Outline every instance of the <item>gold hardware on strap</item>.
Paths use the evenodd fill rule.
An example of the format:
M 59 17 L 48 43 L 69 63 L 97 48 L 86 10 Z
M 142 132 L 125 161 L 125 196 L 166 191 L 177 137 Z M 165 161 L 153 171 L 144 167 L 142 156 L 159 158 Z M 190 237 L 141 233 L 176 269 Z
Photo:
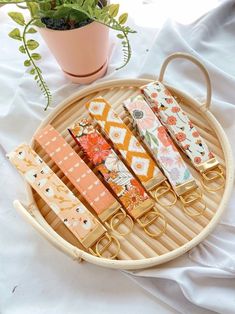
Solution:
M 178 185 L 174 188 L 176 193 L 178 196 L 183 195 L 189 193 L 194 190 L 198 188 L 198 186 L 195 180 L 194 179 L 189 181 L 188 181 L 182 184 Z
M 104 222 L 108 220 L 116 213 L 120 210 L 121 206 L 121 205 L 118 201 L 114 200 L 116 201 L 108 208 L 102 211 L 98 216 L 101 221 Z
M 200 173 L 204 173 L 208 171 L 208 170 L 212 170 L 218 167 L 219 165 L 219 161 L 215 158 L 217 157 L 213 157 L 206 161 L 197 165 L 198 164 L 194 164 L 195 168 L 198 169 Z
M 216 168 L 211 170 L 209 170 L 204 173 L 202 173 L 202 183 L 206 190 L 210 192 L 215 192 L 221 190 L 225 185 L 225 179 L 222 167 L 220 165 Z M 211 187 L 212 182 L 216 184 L 216 187 Z
M 88 249 L 91 254 L 98 257 L 110 259 L 115 259 L 120 251 L 120 244 L 118 240 L 113 236 L 112 236 L 107 233 L 105 233 L 97 242 L 95 245 L 94 249 L 90 248 Z M 114 253 L 112 253 L 108 250 L 112 244 L 114 245 L 116 249 Z M 105 252 L 109 254 L 105 256 L 103 255 Z
M 182 200 L 184 212 L 189 216 L 194 217 L 202 215 L 204 211 L 205 211 L 207 207 L 206 203 L 202 200 L 202 193 L 200 189 L 196 189 L 198 190 L 191 191 L 191 192 L 181 196 L 180 197 L 181 202 Z M 197 208 L 192 205 L 196 205 L 194 204 L 199 203 L 201 206 L 201 208 Z M 193 208 L 193 211 L 189 209 L 189 207 Z
M 105 223 L 106 226 L 108 227 L 120 236 L 125 236 L 131 233 L 133 229 L 134 225 L 134 223 L 131 217 L 121 208 L 120 208 L 119 212 L 118 212 L 111 218 L 110 223 L 106 222 Z M 128 229 L 127 232 L 122 233 L 118 231 L 118 227 L 125 222 L 126 221 L 127 221 L 127 225 L 124 225 L 127 227 L 128 225 Z
M 161 185 L 157 187 L 155 191 L 152 192 L 152 194 L 155 198 L 157 202 L 161 205 L 165 207 L 170 207 L 174 205 L 177 201 L 177 197 L 175 193 L 172 189 L 169 183 L 165 180 Z M 173 201 L 167 204 L 162 202 L 160 199 L 165 196 L 167 196 L 165 195 L 169 194 L 173 195 Z
M 156 238 L 161 236 L 166 231 L 167 223 L 165 216 L 159 212 L 154 209 L 153 209 L 147 213 L 137 220 L 137 221 L 142 228 L 144 229 L 145 233 L 151 237 Z M 163 225 L 160 231 L 154 232 L 150 231 L 150 226 L 153 225 L 154 222 L 159 219 L 159 218 L 163 220 Z

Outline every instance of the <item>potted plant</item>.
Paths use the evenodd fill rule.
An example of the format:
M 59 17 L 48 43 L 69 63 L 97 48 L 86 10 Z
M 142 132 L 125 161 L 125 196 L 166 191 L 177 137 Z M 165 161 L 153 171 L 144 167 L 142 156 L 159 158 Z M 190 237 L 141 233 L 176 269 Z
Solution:
M 15 3 L 18 5 L 25 2 L 30 14 L 31 19 L 27 22 L 21 12 L 10 12 L 9 16 L 23 28 L 14 28 L 9 34 L 10 38 L 20 41 L 19 51 L 26 56 L 24 63 L 42 91 L 46 98 L 47 102 L 45 109 L 46 110 L 51 102 L 51 93 L 43 77 L 42 72 L 36 62 L 41 59 L 41 55 L 35 51 L 40 44 L 30 36 L 39 31 L 64 72 L 73 82 L 80 83 L 89 83 L 104 75 L 107 69 L 108 51 L 108 33 L 109 29 L 115 30 L 122 45 L 124 62 L 118 69 L 122 68 L 129 62 L 131 55 L 131 49 L 128 35 L 136 32 L 125 25 L 128 17 L 128 13 L 119 14 L 119 4 L 110 4 L 105 0 L 0 0 L 0 3 L 9 4 Z

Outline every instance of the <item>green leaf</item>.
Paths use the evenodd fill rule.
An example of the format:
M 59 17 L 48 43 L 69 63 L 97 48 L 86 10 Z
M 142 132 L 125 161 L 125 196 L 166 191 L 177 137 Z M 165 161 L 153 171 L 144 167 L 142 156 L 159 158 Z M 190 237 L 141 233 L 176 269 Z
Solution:
M 128 13 L 124 13 L 118 17 L 120 18 L 118 19 L 120 24 L 125 24 L 128 18 Z
M 9 12 L 8 15 L 18 24 L 24 26 L 25 24 L 25 20 L 23 14 L 18 12 Z
M 37 53 L 34 53 L 30 56 L 35 60 L 40 60 L 41 59 L 41 55 Z
M 17 28 L 14 29 L 8 34 L 9 36 L 10 37 L 16 40 L 17 40 L 21 41 L 22 39 L 20 34 L 20 30 Z
M 69 15 L 69 19 L 73 19 L 70 16 L 70 13 L 72 13 L 72 10 L 70 8 L 62 6 L 58 6 L 57 5 L 56 10 L 52 10 L 48 11 L 47 16 L 48 17 L 50 17 L 56 19 L 60 19 L 66 17 L 68 17 Z
M 77 4 L 64 4 L 60 6 L 55 7 L 57 8 L 55 9 L 64 8 L 69 8 L 71 11 L 72 9 L 84 14 L 85 16 L 89 17 L 89 12 L 88 12 L 82 8 L 82 7 Z
M 109 13 L 112 17 L 116 17 L 118 13 L 119 9 L 119 4 L 111 4 L 109 7 Z
M 91 15 L 89 16 L 93 16 L 93 9 L 90 7 L 88 7 L 88 13 Z
M 37 32 L 36 29 L 35 29 L 32 27 L 28 29 L 27 33 L 32 33 L 30 34 L 35 33 Z
M 36 69 L 32 68 L 29 73 L 32 75 L 36 74 L 35 73 L 35 70 Z
M 122 34 L 117 34 L 117 37 L 120 39 L 124 39 L 124 35 Z
M 24 54 L 26 53 L 25 47 L 22 45 L 19 47 L 19 51 Z
M 38 17 L 39 16 L 40 4 L 35 2 L 31 2 L 27 1 L 27 6 L 29 11 L 32 18 Z
M 29 67 L 31 65 L 31 61 L 29 60 L 25 60 L 24 62 L 24 66 Z
M 83 6 L 84 8 L 95 7 L 96 3 L 96 1 L 92 0 L 84 0 L 83 2 Z
M 39 45 L 40 44 L 36 41 L 31 39 L 27 41 L 27 46 L 29 50 L 33 50 L 37 48 Z
M 41 22 L 42 21 L 38 19 L 38 21 L 37 19 L 34 23 L 33 21 L 33 25 L 37 26 L 38 27 L 45 27 L 45 24 Z
M 46 15 L 47 11 L 51 10 L 53 5 L 52 3 L 54 1 L 50 1 L 52 2 L 45 0 L 47 1 L 44 0 L 39 2 L 40 4 L 40 12 L 44 13 L 43 14 L 42 16 L 48 16 Z

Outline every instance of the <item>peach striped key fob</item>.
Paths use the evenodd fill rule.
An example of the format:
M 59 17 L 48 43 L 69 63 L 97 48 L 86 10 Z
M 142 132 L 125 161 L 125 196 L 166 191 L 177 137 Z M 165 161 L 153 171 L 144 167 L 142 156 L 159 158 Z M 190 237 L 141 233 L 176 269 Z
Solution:
M 34 138 L 43 148 L 51 158 L 63 172 L 88 203 L 95 211 L 103 223 L 104 221 L 106 226 L 114 230 L 121 235 L 125 235 L 130 232 L 131 232 L 133 225 L 131 217 L 127 216 L 126 212 L 122 208 L 120 204 L 100 180 L 92 171 L 82 159 L 65 140 L 61 134 L 51 125 L 48 125 L 44 128 L 39 130 Z M 117 222 L 117 218 L 121 224 L 120 219 L 124 220 L 128 219 L 128 228 L 126 232 L 120 232 L 114 228 L 114 219 Z M 116 227 L 118 227 L 117 223 Z
M 58 177 L 36 153 L 28 144 L 21 144 L 7 156 L 11 162 L 25 179 L 64 223 L 69 230 L 73 233 L 84 247 L 93 254 L 96 255 L 101 256 L 100 252 L 101 252 L 100 246 L 103 238 L 107 238 L 110 243 L 110 245 L 114 242 L 117 250 L 115 254 L 108 257 L 115 258 L 119 252 L 120 246 L 118 240 L 108 234 L 106 229 L 89 211 L 81 202 L 66 186 Z

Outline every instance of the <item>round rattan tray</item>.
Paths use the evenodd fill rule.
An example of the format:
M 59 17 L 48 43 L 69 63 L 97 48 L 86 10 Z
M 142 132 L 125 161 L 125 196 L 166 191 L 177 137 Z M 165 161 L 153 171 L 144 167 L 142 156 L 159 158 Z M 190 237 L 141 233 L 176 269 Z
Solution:
M 132 233 L 124 237 L 120 237 L 121 250 L 116 261 L 96 257 L 84 251 L 79 242 L 41 198 L 37 193 L 27 186 L 29 197 L 31 201 L 29 206 L 24 206 L 18 201 L 14 202 L 16 209 L 45 237 L 60 250 L 79 261 L 84 260 L 101 266 L 120 269 L 139 269 L 161 264 L 171 260 L 183 254 L 203 240 L 215 227 L 225 209 L 232 190 L 233 180 L 233 166 L 231 149 L 227 138 L 220 124 L 209 110 L 211 93 L 209 77 L 206 75 L 208 91 L 206 105 L 203 105 L 185 93 L 165 83 L 166 87 L 179 99 L 182 106 L 219 160 L 225 172 L 226 180 L 224 188 L 214 193 L 207 192 L 204 188 L 204 198 L 207 204 L 207 208 L 202 216 L 192 217 L 185 215 L 178 201 L 171 209 L 157 205 L 159 209 L 166 217 L 168 224 L 165 234 L 157 239 L 150 238 L 136 224 Z M 101 83 L 85 88 L 74 94 L 58 106 L 39 127 L 41 128 L 50 123 L 59 131 L 77 152 L 81 155 L 81 152 L 68 133 L 67 128 L 80 117 L 88 117 L 84 104 L 94 97 L 101 96 L 107 99 L 130 127 L 122 105 L 123 100 L 135 95 L 139 92 L 139 87 L 151 81 L 144 79 L 123 79 Z M 32 140 L 32 146 L 35 150 L 73 192 L 78 196 L 77 192 L 70 183 L 45 152 Z M 185 159 L 200 186 L 201 177 Z M 170 59 L 163 66 L 159 78 L 162 79 L 166 66 Z M 182 57 L 182 53 L 177 56 Z

